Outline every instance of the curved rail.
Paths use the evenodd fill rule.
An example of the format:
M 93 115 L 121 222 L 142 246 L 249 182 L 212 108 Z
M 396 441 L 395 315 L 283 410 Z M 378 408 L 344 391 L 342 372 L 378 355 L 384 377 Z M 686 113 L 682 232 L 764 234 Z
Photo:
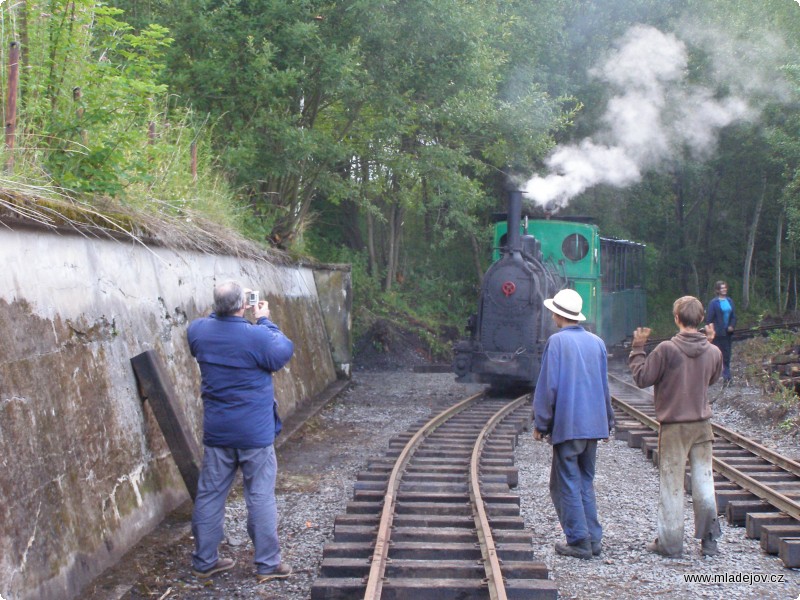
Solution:
M 396 502 L 402 474 L 415 451 L 428 435 L 445 422 L 478 401 L 483 396 L 482 392 L 472 396 L 440 413 L 414 434 L 402 451 L 393 468 L 389 479 L 374 549 L 364 598 L 368 600 L 378 600 L 381 596 L 387 562 L 389 543 L 394 515 Z
M 527 394 L 508 404 L 495 414 L 484 427 L 477 438 L 471 457 L 469 490 L 476 526 L 476 530 L 480 541 L 482 554 L 487 577 L 488 588 L 491 600 L 507 600 L 507 595 L 495 544 L 479 485 L 479 464 L 482 451 L 487 439 L 497 425 L 509 414 L 530 399 Z
M 525 527 L 518 495 L 510 491 L 518 482 L 513 454 L 518 435 L 531 423 L 527 396 L 516 398 L 490 398 L 478 393 L 412 428 L 391 438 L 386 456 L 370 462 L 365 470 L 358 474 L 352 502 L 348 502 L 347 512 L 336 518 L 333 540 L 325 544 L 320 573 L 312 587 L 311 598 L 366 598 L 487 598 L 505 600 L 510 597 L 557 598 L 557 586 L 545 562 L 536 559 L 532 534 Z

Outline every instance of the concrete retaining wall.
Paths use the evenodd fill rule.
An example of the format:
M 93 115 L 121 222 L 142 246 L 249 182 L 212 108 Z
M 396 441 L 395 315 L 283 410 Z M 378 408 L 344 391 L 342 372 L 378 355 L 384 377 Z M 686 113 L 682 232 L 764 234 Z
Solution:
M 331 353 L 337 372 L 341 378 L 349 379 L 351 374 L 352 346 L 352 292 L 351 273 L 348 265 L 347 268 L 330 267 L 325 269 L 315 269 L 314 275 L 324 321 L 326 325 Z
M 332 383 L 349 362 L 349 348 L 344 349 L 340 330 L 331 341 L 323 314 L 344 314 L 336 323 L 349 327 L 350 272 L 335 269 L 320 271 L 326 287 L 322 306 L 313 270 L 306 267 L 280 267 L 261 261 L 143 246 L 139 244 L 26 229 L 0 229 L 0 511 L 0 595 L 9 600 L 74 598 L 89 581 L 121 556 L 188 495 L 150 408 L 140 400 L 129 358 L 153 348 L 163 361 L 199 441 L 201 437 L 202 405 L 199 396 L 199 371 L 184 338 L 189 321 L 208 312 L 214 283 L 234 278 L 259 290 L 270 303 L 272 318 L 296 344 L 296 356 L 274 379 L 283 417 L 288 416 Z M 343 306 L 329 305 L 341 298 Z M 336 363 L 330 350 L 337 347 Z

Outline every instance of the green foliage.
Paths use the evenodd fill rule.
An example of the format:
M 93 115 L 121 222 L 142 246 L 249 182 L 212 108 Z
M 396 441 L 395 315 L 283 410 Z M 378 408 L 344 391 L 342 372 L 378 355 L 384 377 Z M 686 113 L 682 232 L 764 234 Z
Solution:
M 300 238 L 314 193 L 335 194 L 337 177 L 331 175 L 348 157 L 345 133 L 355 114 L 364 90 L 359 79 L 358 56 L 346 32 L 329 28 L 328 5 L 320 2 L 286 2 L 282 0 L 261 0 L 254 2 L 227 2 L 220 5 L 185 1 L 155 8 L 159 19 L 170 28 L 177 42 L 168 57 L 172 90 L 191 99 L 195 110 L 211 114 L 218 123 L 214 142 L 224 168 L 256 216 L 247 229 L 286 247 Z
M 99 6 L 95 8 L 87 64 L 78 81 L 83 92 L 80 102 L 73 109 L 73 115 L 63 114 L 50 122 L 52 133 L 47 137 L 52 141 L 43 152 L 44 163 L 57 185 L 81 193 L 114 196 L 119 196 L 129 184 L 139 181 L 148 181 L 151 176 L 148 164 L 147 123 L 158 118 L 152 101 L 166 92 L 166 86 L 156 82 L 163 65 L 159 62 L 164 49 L 171 42 L 164 28 L 154 25 L 139 34 L 134 34 L 129 26 L 116 18 L 121 10 Z
M 446 341 L 439 335 L 427 329 L 419 329 L 420 338 L 427 347 L 430 360 L 438 362 L 441 361 L 443 362 L 452 360 L 451 344 Z
M 27 30 L 23 32 L 30 40 L 29 46 L 22 49 L 23 61 L 30 66 L 23 74 L 20 83 L 22 99 L 18 129 L 29 153 L 35 148 L 37 158 L 56 186 L 84 194 L 119 195 L 130 182 L 148 179 L 150 170 L 146 158 L 148 120 L 155 119 L 154 100 L 166 92 L 166 86 L 157 82 L 161 70 L 163 50 L 172 42 L 163 27 L 152 25 L 136 34 L 130 26 L 119 20 L 120 10 L 84 0 L 76 2 L 49 2 L 49 13 L 37 20 L 29 21 Z M 28 3 L 27 11 L 36 11 L 36 3 Z M 13 28 L 6 34 L 17 35 Z M 43 44 L 45 51 L 37 47 L 37 43 Z
M 787 353 L 793 346 L 800 344 L 800 334 L 787 330 L 772 330 L 765 336 L 758 336 L 747 340 L 737 345 L 737 353 L 747 364 L 747 376 L 756 377 L 760 382 L 764 377 L 767 382 L 771 376 L 764 370 L 764 366 L 774 356 Z
M 0 59 L 6 65 L 8 43 L 16 39 L 23 47 L 14 176 L 30 183 L 67 189 L 84 199 L 105 196 L 185 220 L 198 210 L 255 238 L 334 262 L 352 262 L 356 302 L 366 315 L 407 313 L 426 330 L 461 325 L 476 303 L 478 279 L 489 254 L 486 231 L 492 211 L 502 210 L 509 173 L 525 177 L 540 169 L 548 152 L 558 144 L 578 142 L 600 131 L 609 90 L 589 72 L 632 23 L 647 23 L 686 39 L 690 81 L 720 98 L 735 90 L 762 118 L 726 127 L 710 155 L 698 157 L 678 148 L 671 161 L 645 173 L 641 182 L 625 190 L 598 187 L 575 199 L 567 212 L 595 217 L 603 233 L 647 243 L 649 314 L 658 336 L 673 332 L 670 307 L 675 297 L 689 292 L 708 302 L 714 279 L 729 280 L 741 323 L 783 312 L 774 292 L 778 276 L 781 298 L 794 297 L 798 273 L 796 246 L 800 239 L 800 55 L 800 10 L 789 0 L 746 2 L 738 0 L 544 0 L 539 2 L 443 0 L 227 0 L 116 0 L 115 7 L 87 0 L 0 3 Z M 742 306 L 745 256 L 751 249 L 750 308 Z M 758 201 L 764 201 L 752 248 L 746 246 Z M 198 178 L 189 171 L 191 144 L 198 148 Z M 786 211 L 787 235 L 776 229 Z M 724 62 L 740 54 L 748 59 L 734 65 Z M 7 69 L 0 69 L 0 81 L 7 90 Z M 776 256 L 778 239 L 784 244 L 780 262 Z
M 26 190 L 33 184 L 38 194 L 67 195 L 92 203 L 98 196 L 104 204 L 110 198 L 140 209 L 173 216 L 204 211 L 213 222 L 235 226 L 239 212 L 231 205 L 233 196 L 202 135 L 207 119 L 178 104 L 163 81 L 165 53 L 173 41 L 164 27 L 155 23 L 144 24 L 137 30 L 123 20 L 121 9 L 88 0 L 0 4 L 0 60 L 7 64 L 6 50 L 11 40 L 19 40 L 21 48 L 18 114 L 13 155 L 3 151 L 4 162 L 13 159 L 13 171 L 4 185 Z M 190 148 L 193 141 L 198 145 L 198 171 L 195 179 L 190 170 Z M 8 70 L 0 68 L 0 82 L 7 88 Z

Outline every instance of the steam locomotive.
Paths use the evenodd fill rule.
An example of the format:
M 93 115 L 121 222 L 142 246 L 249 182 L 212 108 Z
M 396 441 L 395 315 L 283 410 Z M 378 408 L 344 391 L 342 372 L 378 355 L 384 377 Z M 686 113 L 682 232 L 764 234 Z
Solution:
M 600 237 L 597 225 L 567 218 L 559 220 L 522 218 L 522 193 L 513 190 L 509 193 L 507 219 L 495 223 L 496 259 L 484 276 L 477 313 L 470 316 L 466 329 L 469 338 L 455 343 L 453 366 L 457 381 L 467 383 L 485 383 L 495 390 L 532 389 L 538 378 L 543 350 L 547 339 L 556 329 L 549 311 L 543 307 L 543 301 L 565 287 L 576 289 L 583 299 L 583 314 L 588 318 L 582 325 L 600 336 L 608 346 L 619 344 L 646 320 L 646 301 L 644 287 L 644 245 L 631 241 Z

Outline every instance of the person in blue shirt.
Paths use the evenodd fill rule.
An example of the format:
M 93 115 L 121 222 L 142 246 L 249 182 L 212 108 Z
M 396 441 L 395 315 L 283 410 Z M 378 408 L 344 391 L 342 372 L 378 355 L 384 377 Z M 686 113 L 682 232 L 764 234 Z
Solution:
M 715 335 L 712 342 L 721 350 L 723 358 L 723 370 L 722 377 L 725 384 L 731 381 L 730 363 L 732 351 L 732 337 L 736 323 L 736 315 L 733 301 L 728 295 L 728 284 L 724 281 L 717 281 L 715 285 L 716 297 L 709 302 L 706 315 L 706 324 L 713 324 Z
M 187 334 L 190 350 L 199 364 L 204 412 L 203 421 L 204 454 L 192 518 L 192 529 L 195 541 L 192 563 L 194 576 L 202 579 L 233 568 L 235 560 L 219 557 L 218 547 L 223 538 L 225 504 L 237 471 L 241 468 L 248 515 L 247 529 L 254 546 L 254 559 L 259 583 L 290 576 L 291 566 L 282 563 L 277 529 L 278 515 L 274 490 L 277 472 L 274 444 L 278 420 L 274 396 L 272 375 L 288 363 L 293 354 L 293 344 L 270 319 L 269 302 L 261 301 L 253 306 L 255 325 L 245 318 L 248 291 L 237 282 L 231 281 L 215 286 L 213 312 L 207 317 L 196 319 L 189 325 Z
M 540 373 L 533 396 L 534 420 L 533 438 L 538 441 L 549 437 L 553 447 L 550 481 L 550 495 L 567 541 L 555 543 L 556 553 L 586 560 L 601 553 L 602 528 L 598 519 L 594 487 L 597 441 L 608 439 L 615 422 L 607 379 L 607 351 L 603 341 L 578 324 L 586 319 L 582 312 L 582 298 L 574 289 L 564 289 L 544 302 L 559 330 L 548 339 L 543 354 Z

